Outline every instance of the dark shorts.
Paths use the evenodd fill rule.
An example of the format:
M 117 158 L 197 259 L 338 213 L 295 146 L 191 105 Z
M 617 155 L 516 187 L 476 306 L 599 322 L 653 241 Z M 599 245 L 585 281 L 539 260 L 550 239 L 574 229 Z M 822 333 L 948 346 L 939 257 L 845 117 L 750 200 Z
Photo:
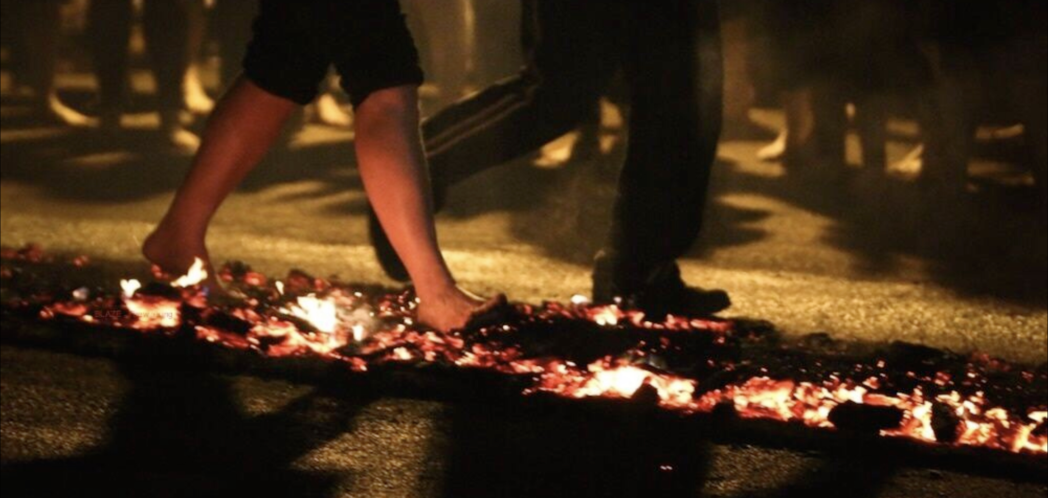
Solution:
M 302 105 L 307 104 L 316 98 L 319 86 L 333 64 L 341 75 L 341 84 L 356 107 L 375 91 L 405 85 L 420 85 L 423 80 L 418 53 L 397 0 L 260 0 L 260 9 L 254 25 L 254 34 L 244 62 L 245 76 L 264 90 Z

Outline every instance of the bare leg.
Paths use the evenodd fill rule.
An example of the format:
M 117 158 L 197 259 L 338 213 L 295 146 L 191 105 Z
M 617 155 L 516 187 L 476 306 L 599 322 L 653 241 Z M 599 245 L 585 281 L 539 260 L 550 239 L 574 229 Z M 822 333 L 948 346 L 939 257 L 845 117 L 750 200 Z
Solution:
M 828 78 L 817 81 L 813 86 L 811 103 L 814 120 L 811 141 L 811 156 L 805 156 L 805 160 L 812 160 L 817 167 L 827 167 L 833 172 L 847 165 L 845 144 L 848 132 L 847 101 L 838 84 Z
M 440 330 L 446 330 L 464 326 L 475 312 L 483 306 L 483 301 L 458 288 L 439 249 L 433 217 L 433 206 L 420 133 L 417 89 L 411 85 L 374 92 L 358 107 L 356 145 L 360 172 L 372 204 L 392 244 L 408 269 L 420 300 L 419 316 L 421 321 Z
M 210 262 L 205 242 L 209 223 L 220 205 L 244 178 L 262 159 L 279 136 L 286 121 L 298 107 L 294 103 L 269 94 L 245 79 L 241 79 L 219 103 L 206 129 L 201 146 L 188 176 L 176 195 L 174 202 L 156 231 L 147 239 L 143 251 L 146 257 L 168 273 L 181 274 L 188 270 L 195 258 L 202 258 Z
M 205 115 L 212 113 L 214 106 L 214 102 L 208 94 L 201 79 L 199 61 L 205 43 L 208 24 L 206 2 L 202 0 L 190 0 L 186 5 L 188 20 L 188 26 L 187 47 L 190 64 L 184 76 L 183 89 L 185 108 L 194 114 Z
M 31 2 L 26 2 L 20 15 L 24 16 L 22 34 L 29 64 L 29 82 L 34 92 L 36 111 L 40 115 L 69 126 L 78 127 L 88 127 L 96 125 L 96 121 L 68 107 L 61 101 L 55 88 L 56 68 L 58 59 L 60 31 L 60 2 L 52 0 L 40 0 Z
M 129 56 L 129 47 L 133 17 L 133 9 L 131 0 L 91 0 L 89 15 L 92 57 L 99 84 L 101 124 L 104 129 L 111 131 L 119 129 L 123 108 L 126 103 Z
M 358 108 L 357 146 L 361 175 L 370 194 L 371 201 L 416 284 L 421 303 L 419 311 L 420 320 L 440 330 L 447 330 L 464 326 L 476 312 L 484 312 L 483 301 L 458 288 L 438 248 L 418 123 L 417 93 L 412 86 L 375 92 Z M 208 226 L 215 212 L 232 191 L 261 160 L 278 138 L 284 125 L 298 107 L 292 102 L 272 95 L 242 78 L 219 103 L 204 135 L 203 143 L 190 172 L 163 221 L 145 243 L 143 253 L 150 261 L 172 274 L 183 274 L 196 258 L 209 259 L 206 242 Z
M 888 168 L 887 153 L 887 99 L 879 96 L 871 96 L 864 99 L 857 107 L 856 122 L 862 146 L 862 163 L 865 168 L 878 171 L 884 171 Z
M 193 153 L 199 148 L 201 140 L 182 126 L 181 117 L 185 102 L 184 93 L 184 82 L 191 60 L 190 50 L 191 0 L 148 0 L 145 4 L 143 20 L 152 69 L 157 85 L 157 97 L 161 123 L 162 137 L 178 150 Z
M 783 158 L 788 166 L 804 166 L 808 164 L 803 160 L 811 156 L 810 152 L 814 138 L 815 118 L 813 113 L 812 92 L 810 88 L 805 88 L 784 92 L 783 98 L 786 121 L 786 133 L 784 143 Z

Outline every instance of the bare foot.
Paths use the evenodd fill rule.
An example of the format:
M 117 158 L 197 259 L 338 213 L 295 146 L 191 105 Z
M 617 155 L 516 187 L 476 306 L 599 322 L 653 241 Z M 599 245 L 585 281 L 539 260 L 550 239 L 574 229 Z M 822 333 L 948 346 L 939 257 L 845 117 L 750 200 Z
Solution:
M 923 161 L 925 152 L 924 145 L 919 145 L 901 160 L 891 165 L 890 164 L 889 171 L 907 177 L 917 177 L 923 169 Z
M 161 226 L 148 237 L 143 245 L 142 252 L 145 258 L 166 274 L 176 277 L 186 275 L 197 259 L 203 259 L 208 276 L 204 286 L 219 288 L 218 279 L 206 247 L 202 240 L 196 238 L 181 236 Z
M 785 157 L 787 146 L 788 136 L 788 132 L 784 131 L 779 135 L 775 141 L 759 150 L 757 154 L 758 159 L 763 162 L 776 162 L 781 160 Z
M 492 312 L 506 303 L 506 297 L 501 295 L 488 301 L 457 287 L 452 287 L 448 291 L 432 296 L 420 296 L 420 303 L 418 313 L 420 322 L 442 332 L 447 332 L 465 328 L 475 321 Z
M 186 109 L 197 115 L 206 115 L 211 113 L 215 106 L 214 100 L 209 96 L 204 88 L 200 78 L 198 68 L 194 65 L 187 70 L 184 81 L 184 98 Z
M 320 96 L 314 105 L 314 118 L 321 124 L 328 126 L 339 128 L 347 128 L 352 126 L 353 121 L 352 116 L 341 107 L 335 97 L 330 94 L 325 94 Z
M 97 128 L 99 125 L 99 120 L 95 118 L 89 117 L 65 105 L 57 95 L 50 95 L 47 99 L 45 105 L 45 113 L 58 122 L 70 127 L 77 128 Z

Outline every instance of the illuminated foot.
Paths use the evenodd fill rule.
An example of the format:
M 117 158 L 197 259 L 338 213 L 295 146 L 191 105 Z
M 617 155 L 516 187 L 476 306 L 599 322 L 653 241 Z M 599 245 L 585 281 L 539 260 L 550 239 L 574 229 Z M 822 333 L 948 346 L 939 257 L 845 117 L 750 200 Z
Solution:
M 506 297 L 501 295 L 488 301 L 455 286 L 445 291 L 432 295 L 420 295 L 420 302 L 418 311 L 419 321 L 425 325 L 442 332 L 465 329 L 470 327 L 479 326 L 484 322 L 491 322 L 493 314 L 497 314 L 499 309 L 506 306 Z
M 208 95 L 201 82 L 197 68 L 194 66 L 187 71 L 184 84 L 184 98 L 186 109 L 192 113 L 198 115 L 206 115 L 211 113 L 215 106 L 215 101 Z
M 50 95 L 45 104 L 44 113 L 51 119 L 63 125 L 75 128 L 95 128 L 99 127 L 100 123 L 98 119 L 87 116 L 69 107 L 63 103 L 57 95 Z
M 216 288 L 220 288 L 217 275 L 213 268 L 207 248 L 199 238 L 180 236 L 162 225 L 148 237 L 143 245 L 142 253 L 147 260 L 161 270 L 164 274 L 176 277 L 187 275 L 197 259 L 203 260 L 207 274 L 205 286 Z
M 783 131 L 774 142 L 764 147 L 757 152 L 758 159 L 765 162 L 777 162 L 783 160 L 787 152 L 788 132 Z
M 919 176 L 923 168 L 924 146 L 920 145 L 910 152 L 901 160 L 890 166 L 890 171 L 909 177 L 914 177 Z
M 353 125 L 353 121 L 352 116 L 343 109 L 333 95 L 329 94 L 324 94 L 318 99 L 314 105 L 315 119 L 321 124 L 328 126 L 340 128 L 347 128 Z

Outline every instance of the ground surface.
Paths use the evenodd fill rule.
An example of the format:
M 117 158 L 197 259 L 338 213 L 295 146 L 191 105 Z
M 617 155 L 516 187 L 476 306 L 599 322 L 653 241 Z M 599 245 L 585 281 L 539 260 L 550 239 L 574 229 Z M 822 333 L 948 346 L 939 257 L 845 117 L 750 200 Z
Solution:
M 364 400 L 283 383 L 144 368 L 4 346 L 2 356 L 2 457 L 5 477 L 66 476 L 67 480 L 126 474 L 126 487 L 169 481 L 207 491 L 245 485 L 243 475 L 255 475 L 252 487 L 295 483 L 300 496 L 523 496 L 528 483 L 605 479 L 616 484 L 616 476 L 596 457 L 538 459 L 534 450 L 551 420 L 521 420 L 510 414 L 488 414 L 483 407 L 390 399 Z M 789 335 L 824 331 L 839 339 L 881 342 L 901 339 L 964 352 L 978 350 L 1017 361 L 1040 364 L 1047 360 L 1046 231 L 1030 209 L 1034 197 L 1006 144 L 976 163 L 979 191 L 964 203 L 945 204 L 920 196 L 901 176 L 852 171 L 843 176 L 790 172 L 752 159 L 769 132 L 735 127 L 725 140 L 716 173 L 706 235 L 682 268 L 689 282 L 731 290 L 736 303 L 731 315 L 770 319 Z M 143 272 L 137 246 L 161 215 L 187 167 L 188 158 L 163 152 L 149 134 L 150 116 L 133 116 L 134 130 L 117 137 L 67 131 L 30 119 L 22 100 L 5 93 L 0 130 L 0 242 L 7 247 L 37 242 L 53 252 L 88 255 L 117 274 Z M 606 230 L 617 148 L 606 160 L 573 162 L 564 168 L 533 168 L 527 160 L 498 169 L 456 189 L 439 228 L 452 265 L 466 285 L 480 292 L 502 291 L 521 301 L 561 300 L 589 292 L 588 262 Z M 385 283 L 367 247 L 363 196 L 346 141 L 352 133 L 311 126 L 271 159 L 223 209 L 209 241 L 215 259 L 240 259 L 272 275 L 296 268 L 355 281 Z M 707 472 L 696 474 L 694 488 L 712 497 L 797 496 L 826 490 L 831 496 L 908 497 L 1044 496 L 1046 487 L 922 470 L 899 470 L 782 451 L 714 446 L 704 449 Z M 891 154 L 900 158 L 914 142 L 912 127 L 898 124 Z M 514 490 L 475 489 L 474 482 L 520 483 Z M 247 462 L 228 470 L 191 462 Z M 771 125 L 779 119 L 772 113 L 755 113 L 756 121 Z M 174 454 L 185 464 L 167 464 Z

